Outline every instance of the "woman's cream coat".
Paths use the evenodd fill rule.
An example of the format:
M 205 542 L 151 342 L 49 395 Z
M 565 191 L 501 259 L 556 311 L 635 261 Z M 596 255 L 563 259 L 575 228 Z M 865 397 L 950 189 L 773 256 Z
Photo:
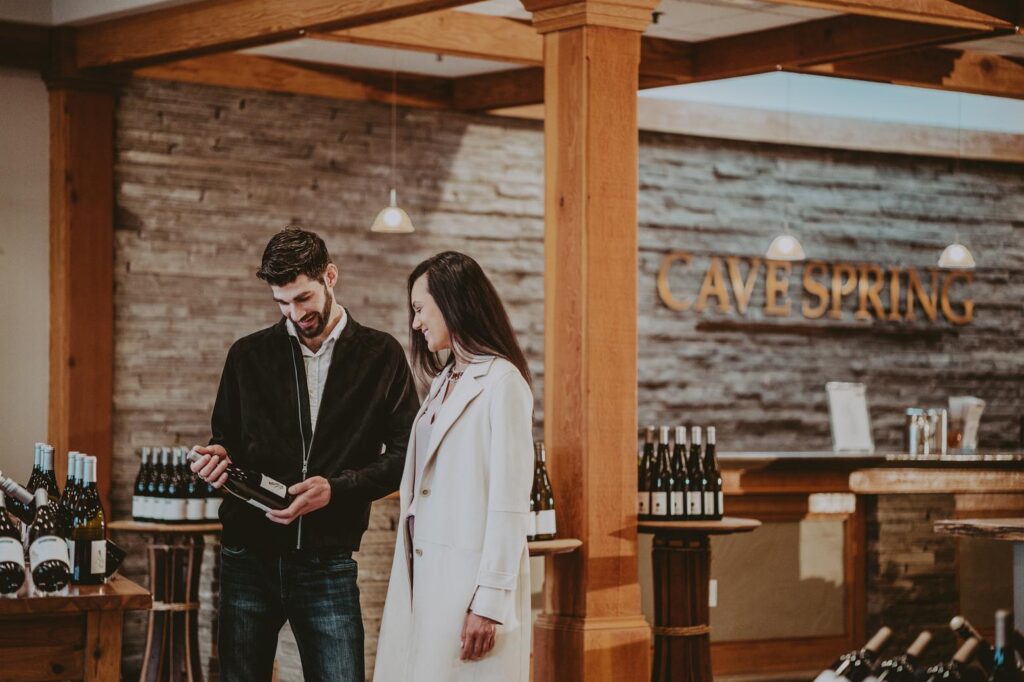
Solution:
M 530 632 L 530 580 L 526 540 L 533 464 L 532 429 L 532 391 L 517 369 L 503 358 L 486 358 L 470 364 L 439 412 L 431 433 L 427 462 L 419 485 L 414 539 L 410 546 L 405 527 L 415 474 L 416 428 L 412 429 L 400 492 L 402 512 L 375 663 L 374 682 L 525 681 L 529 680 Z M 499 619 L 494 650 L 478 662 L 460 662 L 460 635 L 471 601 L 475 609 Z M 447 369 L 436 378 L 417 418 L 444 383 Z

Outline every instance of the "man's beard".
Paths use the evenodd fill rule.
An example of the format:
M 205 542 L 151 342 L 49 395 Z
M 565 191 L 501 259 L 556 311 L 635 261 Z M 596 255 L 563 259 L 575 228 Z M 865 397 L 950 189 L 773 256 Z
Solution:
M 295 325 L 297 333 L 302 336 L 308 338 L 314 338 L 320 335 L 327 326 L 333 306 L 333 297 L 330 292 L 324 282 L 325 302 L 324 308 L 318 313 L 312 313 L 316 322 L 312 327 L 305 328 L 298 324 Z

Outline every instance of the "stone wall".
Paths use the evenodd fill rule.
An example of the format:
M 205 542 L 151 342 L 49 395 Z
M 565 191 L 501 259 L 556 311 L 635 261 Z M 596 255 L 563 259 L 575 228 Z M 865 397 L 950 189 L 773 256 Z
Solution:
M 1024 286 L 1024 177 L 1021 167 L 731 142 L 665 135 L 642 135 L 640 158 L 640 422 L 715 421 L 722 449 L 827 449 L 830 434 L 822 384 L 829 379 L 867 382 L 878 446 L 897 447 L 903 406 L 942 403 L 950 393 L 971 393 L 989 400 L 981 442 L 992 447 L 1017 444 L 1017 417 L 1024 409 L 1019 352 Z M 421 258 L 445 249 L 459 249 L 479 259 L 502 294 L 534 372 L 538 427 L 543 419 L 543 186 L 542 131 L 540 123 L 404 109 L 399 117 L 399 197 L 418 229 L 412 236 L 371 235 L 367 227 L 388 198 L 388 108 L 307 97 L 138 80 L 124 87 L 117 112 L 115 330 L 115 518 L 127 516 L 138 450 L 142 445 L 203 442 L 208 436 L 208 419 L 225 352 L 234 339 L 273 322 L 278 314 L 264 285 L 253 276 L 267 238 L 289 223 L 321 232 L 342 270 L 338 296 L 360 322 L 388 331 L 407 344 L 405 276 Z M 969 292 L 976 301 L 976 321 L 968 327 L 907 325 L 788 321 L 671 312 L 656 301 L 655 276 L 665 252 L 689 249 L 699 262 L 710 254 L 758 255 L 786 221 L 812 257 L 928 267 L 957 232 L 982 265 Z M 392 549 L 396 504 L 378 504 L 358 559 L 371 657 Z M 143 618 L 133 614 L 126 630 L 126 674 L 139 669 Z M 286 638 L 279 653 L 282 680 L 300 679 L 297 654 Z M 135 551 L 125 570 L 139 577 L 144 555 Z M 751 310 L 763 308 L 763 294 L 755 289 Z M 687 270 L 679 286 L 694 286 Z

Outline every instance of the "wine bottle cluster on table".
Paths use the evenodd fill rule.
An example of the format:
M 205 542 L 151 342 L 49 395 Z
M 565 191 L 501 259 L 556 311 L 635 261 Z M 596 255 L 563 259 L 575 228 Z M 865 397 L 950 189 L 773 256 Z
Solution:
M 930 682 L 953 681 L 978 682 L 1024 682 L 1021 664 L 1024 659 L 1024 635 L 1013 629 L 1009 611 L 1001 610 L 995 613 L 995 645 L 990 645 L 978 631 L 961 616 L 954 617 L 949 625 L 960 639 L 960 646 L 948 661 L 926 668 L 921 665 L 922 655 L 932 639 L 930 632 L 922 632 L 906 651 L 892 658 L 881 660 L 881 653 L 892 635 L 890 628 L 883 627 L 863 648 L 840 656 L 829 668 L 818 675 L 814 682 Z
M 656 431 L 655 426 L 647 426 L 641 440 L 638 457 L 638 480 L 637 513 L 641 520 L 718 520 L 724 517 L 724 498 L 721 473 L 719 469 L 716 452 L 716 428 L 708 425 L 706 445 L 703 441 L 704 431 L 701 426 L 692 426 L 688 432 L 686 427 L 678 426 L 673 430 L 668 426 L 662 426 Z
M 528 541 L 538 541 L 555 539 L 557 532 L 555 504 L 553 492 L 546 466 L 546 453 L 543 441 L 536 441 L 535 446 L 535 460 L 534 473 L 530 501 L 530 515 L 528 535 Z
M 142 447 L 141 460 L 134 486 L 132 504 L 132 515 L 134 520 L 142 522 L 173 523 L 205 523 L 217 521 L 222 498 L 217 490 L 194 474 L 189 467 L 189 449 L 182 447 Z
M 107 540 L 105 518 L 97 489 L 96 458 L 73 450 L 68 453 L 68 473 L 63 492 L 58 487 L 53 469 L 54 449 L 48 444 L 36 443 L 33 469 L 25 487 L 0 473 L 0 594 L 16 594 L 29 576 L 34 591 L 44 593 L 60 592 L 69 584 L 98 584 L 106 581 L 123 559 L 125 553 Z

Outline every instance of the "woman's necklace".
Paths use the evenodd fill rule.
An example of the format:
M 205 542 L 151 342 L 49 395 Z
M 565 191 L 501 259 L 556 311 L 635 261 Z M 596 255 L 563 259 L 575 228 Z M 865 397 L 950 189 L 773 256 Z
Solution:
M 453 370 L 449 374 L 448 379 L 448 383 L 453 384 L 459 380 L 463 375 L 465 370 L 457 372 Z M 436 420 L 437 412 L 441 409 L 438 407 L 431 416 L 430 422 L 432 426 Z M 448 389 L 447 384 L 445 388 L 442 392 L 442 394 L 447 394 Z M 442 403 L 444 402 L 444 398 L 442 398 Z

